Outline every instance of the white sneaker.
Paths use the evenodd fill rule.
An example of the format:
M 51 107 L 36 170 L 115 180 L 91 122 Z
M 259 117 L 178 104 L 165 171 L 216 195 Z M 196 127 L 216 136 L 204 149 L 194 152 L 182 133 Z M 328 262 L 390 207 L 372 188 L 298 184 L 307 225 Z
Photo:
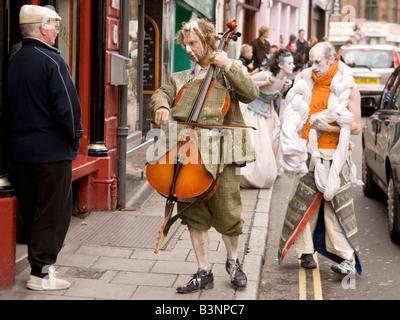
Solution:
M 339 264 L 335 264 L 331 266 L 331 269 L 335 272 L 341 275 L 347 275 L 351 273 L 355 274 L 356 271 L 354 266 L 352 262 L 352 260 L 344 260 Z
M 68 281 L 56 278 L 55 275 L 57 273 L 54 268 L 54 267 L 51 266 L 48 270 L 48 274 L 46 277 L 42 278 L 31 275 L 29 277 L 27 281 L 26 286 L 28 289 L 40 291 L 47 290 L 61 290 L 66 289 L 70 287 L 70 283 Z

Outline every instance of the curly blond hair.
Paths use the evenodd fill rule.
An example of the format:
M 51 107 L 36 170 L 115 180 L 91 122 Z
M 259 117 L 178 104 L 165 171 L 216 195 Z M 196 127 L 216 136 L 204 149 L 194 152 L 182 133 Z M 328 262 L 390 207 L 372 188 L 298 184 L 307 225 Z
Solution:
M 210 22 L 204 19 L 194 19 L 187 22 L 182 23 L 182 29 L 176 33 L 176 39 L 177 43 L 180 43 L 185 49 L 186 43 L 186 35 L 193 33 L 199 39 L 205 49 L 208 44 L 213 50 L 217 50 L 217 44 L 216 33 L 214 25 Z

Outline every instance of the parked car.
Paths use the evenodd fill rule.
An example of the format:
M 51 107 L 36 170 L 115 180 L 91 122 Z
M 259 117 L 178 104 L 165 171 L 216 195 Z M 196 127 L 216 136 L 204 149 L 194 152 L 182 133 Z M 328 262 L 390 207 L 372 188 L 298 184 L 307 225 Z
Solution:
M 372 114 L 377 108 L 378 102 L 384 87 L 389 77 L 396 67 L 400 65 L 399 54 L 395 47 L 388 45 L 353 45 L 349 46 L 343 46 L 338 50 L 338 54 L 341 60 L 349 66 L 353 68 L 353 75 L 361 94 L 361 105 L 363 114 L 368 115 Z
M 400 92 L 400 67 L 397 67 L 389 78 L 381 95 L 377 110 L 367 119 L 362 131 L 362 147 L 363 151 L 362 160 L 362 179 L 364 183 L 363 190 L 364 194 L 369 197 L 376 196 L 379 189 L 383 190 L 387 195 L 389 233 L 393 242 L 400 243 L 400 100 L 398 99 Z

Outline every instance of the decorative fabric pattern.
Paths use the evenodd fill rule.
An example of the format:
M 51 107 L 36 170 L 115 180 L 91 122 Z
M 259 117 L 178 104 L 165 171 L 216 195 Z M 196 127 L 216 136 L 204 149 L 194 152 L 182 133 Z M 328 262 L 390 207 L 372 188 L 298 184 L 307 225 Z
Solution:
M 258 98 L 250 103 L 248 106 L 249 109 L 253 111 L 262 116 L 267 118 L 271 116 L 270 103 L 271 102 L 276 99 L 280 97 L 280 92 L 278 91 L 274 92 L 270 92 L 264 89 L 260 88 L 260 94 Z
M 323 199 L 322 193 L 318 191 L 316 186 L 313 172 L 309 171 L 299 181 L 295 193 L 289 202 L 279 242 L 278 255 L 279 264 L 282 263 L 286 254 L 313 214 L 318 214 L 315 210 Z M 358 274 L 362 274 L 362 267 L 358 252 L 359 248 L 358 233 L 355 214 L 354 210 L 353 197 L 351 190 L 351 175 L 348 161 L 344 166 L 340 174 L 340 187 L 337 194 L 332 201 L 329 202 L 341 229 L 345 237 L 355 252 L 356 264 L 356 269 Z M 316 235 L 316 229 L 313 240 L 316 251 L 334 261 L 340 263 L 344 260 L 342 258 L 326 251 L 325 244 L 315 239 L 325 239 L 325 234 Z

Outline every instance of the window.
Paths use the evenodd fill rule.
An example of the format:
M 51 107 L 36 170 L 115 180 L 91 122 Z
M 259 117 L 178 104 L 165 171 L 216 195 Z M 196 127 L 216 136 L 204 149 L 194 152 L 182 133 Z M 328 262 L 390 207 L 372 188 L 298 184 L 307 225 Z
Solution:
M 393 94 L 392 98 L 392 104 L 389 104 L 389 106 L 385 108 L 388 109 L 400 110 L 400 103 L 399 99 L 400 89 L 400 84 L 398 80 L 397 83 L 397 87 Z
M 59 0 L 59 8 L 58 10 L 59 14 L 62 18 L 60 24 L 58 40 L 58 48 L 69 67 L 71 75 L 74 81 L 76 80 L 77 42 L 77 2 L 76 0 Z
M 345 63 L 351 67 L 355 67 L 360 66 L 372 68 L 394 68 L 393 54 L 391 50 L 379 50 L 367 48 L 365 49 L 350 49 L 342 51 L 342 59 Z
M 138 41 L 138 0 L 130 0 L 130 11 L 129 34 L 129 51 L 130 65 L 129 74 L 128 97 L 128 120 L 129 134 L 130 134 L 140 129 L 139 112 L 139 107 L 137 97 L 137 77 Z
M 386 84 L 385 88 L 382 93 L 380 105 L 380 109 L 386 109 L 399 108 L 398 104 L 399 104 L 398 98 L 400 88 L 399 83 L 399 73 L 400 69 L 396 69 L 392 74 Z M 396 90 L 393 89 L 396 88 Z M 389 102 L 392 101 L 392 103 Z
M 366 20 L 372 20 L 377 21 L 378 19 L 378 0 L 366 0 L 365 9 L 365 16 Z

